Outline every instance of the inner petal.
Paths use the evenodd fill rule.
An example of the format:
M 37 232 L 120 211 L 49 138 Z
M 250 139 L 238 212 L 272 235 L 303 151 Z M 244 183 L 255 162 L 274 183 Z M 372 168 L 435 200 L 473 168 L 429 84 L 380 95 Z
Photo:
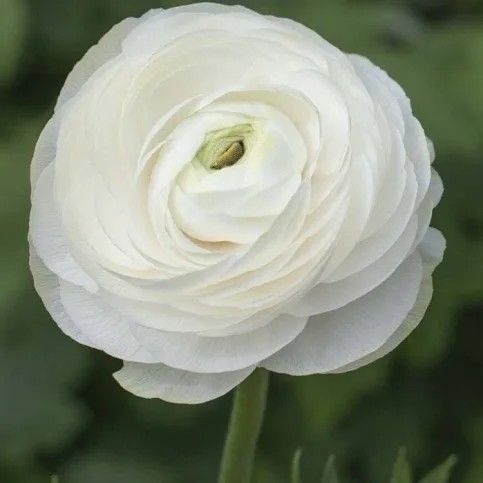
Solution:
M 256 116 L 254 112 L 236 113 L 246 116 L 244 122 L 208 132 L 191 162 L 187 164 L 179 175 L 170 195 L 169 208 L 176 223 L 181 231 L 196 241 L 214 243 L 227 242 L 237 244 L 251 244 L 269 229 L 276 216 L 281 213 L 300 184 L 307 153 L 299 132 L 283 115 L 270 108 L 264 108 L 266 117 Z M 212 114 L 223 118 L 230 112 L 219 105 Z M 263 201 L 257 204 L 257 210 L 253 206 L 256 200 Z M 229 104 L 234 110 L 241 105 Z M 265 193 L 270 194 L 270 200 L 266 198 Z M 180 138 L 175 142 L 184 142 Z

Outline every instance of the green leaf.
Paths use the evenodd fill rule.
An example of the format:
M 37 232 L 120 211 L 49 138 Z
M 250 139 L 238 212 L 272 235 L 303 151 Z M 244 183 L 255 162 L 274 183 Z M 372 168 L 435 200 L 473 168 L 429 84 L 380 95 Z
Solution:
M 434 469 L 427 474 L 424 478 L 420 480 L 420 483 L 448 483 L 453 468 L 457 460 L 456 456 L 452 455 L 442 463 Z
M 301 479 L 300 462 L 302 453 L 302 449 L 298 448 L 295 452 L 292 460 L 291 467 L 291 483 L 301 483 Z
M 57 475 L 53 475 L 51 478 L 51 482 L 49 483 L 59 483 L 59 481 L 60 481 L 58 476 Z
M 335 459 L 334 455 L 331 455 L 328 459 L 324 470 L 321 483 L 338 483 L 338 479 L 335 466 Z
M 406 448 L 402 447 L 399 451 L 393 468 L 393 472 L 391 478 L 390 483 L 412 483 L 413 479 L 410 465 L 407 459 Z

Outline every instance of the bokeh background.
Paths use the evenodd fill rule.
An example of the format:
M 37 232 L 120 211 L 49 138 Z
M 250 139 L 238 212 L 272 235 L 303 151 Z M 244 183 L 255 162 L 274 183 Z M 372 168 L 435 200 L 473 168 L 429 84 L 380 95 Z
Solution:
M 418 472 L 424 472 L 452 452 L 460 457 L 452 482 L 483 483 L 483 2 L 476 0 L 406 0 L 401 2 L 325 0 L 249 0 L 240 2 L 265 13 L 291 17 L 311 27 L 344 50 L 367 55 L 401 83 L 413 101 L 413 107 L 437 149 L 436 165 L 447 189 L 434 217 L 434 225 L 442 230 L 448 241 L 446 258 L 435 274 L 435 295 L 427 316 L 412 336 L 391 355 L 363 369 L 342 376 L 272 377 L 268 411 L 256 463 L 256 482 L 288 483 L 290 459 L 298 446 L 304 449 L 302 466 L 307 482 L 317 481 L 327 455 L 335 453 L 343 482 L 362 483 L 386 483 L 397 448 L 405 444 Z M 107 355 L 80 346 L 63 335 L 49 318 L 32 286 L 27 264 L 27 235 L 29 200 L 29 164 L 36 138 L 52 110 L 58 92 L 71 66 L 106 30 L 126 16 L 139 15 L 149 8 L 174 6 L 184 2 L 159 0 L 0 0 L 0 482 L 5 483 L 49 483 L 51 474 L 58 474 L 61 483 L 214 483 L 232 395 L 200 406 L 182 406 L 137 398 L 120 389 L 110 375 L 121 364 Z

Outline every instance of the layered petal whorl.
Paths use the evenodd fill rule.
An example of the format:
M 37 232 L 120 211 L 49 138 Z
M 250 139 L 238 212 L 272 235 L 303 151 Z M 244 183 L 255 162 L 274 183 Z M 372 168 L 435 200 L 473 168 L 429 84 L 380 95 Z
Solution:
M 178 402 L 201 402 L 224 394 L 259 366 L 292 374 L 346 371 L 381 356 L 405 337 L 420 320 L 429 301 L 431 273 L 444 251 L 444 242 L 436 232 L 427 232 L 431 214 L 441 195 L 441 182 L 432 169 L 429 143 L 401 87 L 366 59 L 345 54 L 305 27 L 288 20 L 263 16 L 242 7 L 199 4 L 165 10 L 152 10 L 139 19 L 127 19 L 107 33 L 72 70 L 59 97 L 55 113 L 40 136 L 32 163 L 32 208 L 30 222 L 31 267 L 37 291 L 61 329 L 76 340 L 128 362 L 116 376 L 120 383 L 135 394 Z

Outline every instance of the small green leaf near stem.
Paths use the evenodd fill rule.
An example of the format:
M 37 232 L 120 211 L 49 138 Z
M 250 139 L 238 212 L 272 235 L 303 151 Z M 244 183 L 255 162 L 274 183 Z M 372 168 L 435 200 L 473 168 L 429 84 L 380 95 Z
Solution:
M 335 464 L 335 458 L 332 454 L 328 459 L 326 464 L 324 470 L 322 478 L 322 483 L 338 483 L 338 478 L 336 469 Z
M 302 452 L 301 448 L 298 448 L 294 454 L 291 466 L 291 483 L 302 483 L 301 477 L 301 473 L 300 464 Z
M 396 460 L 394 464 L 393 471 L 391 478 L 390 483 L 412 483 L 413 481 L 412 473 L 411 468 L 407 459 L 406 450 L 405 448 L 400 448 Z
M 437 467 L 427 474 L 424 478 L 420 480 L 420 483 L 448 483 L 451 475 L 452 470 L 457 460 L 456 456 L 452 455 Z

